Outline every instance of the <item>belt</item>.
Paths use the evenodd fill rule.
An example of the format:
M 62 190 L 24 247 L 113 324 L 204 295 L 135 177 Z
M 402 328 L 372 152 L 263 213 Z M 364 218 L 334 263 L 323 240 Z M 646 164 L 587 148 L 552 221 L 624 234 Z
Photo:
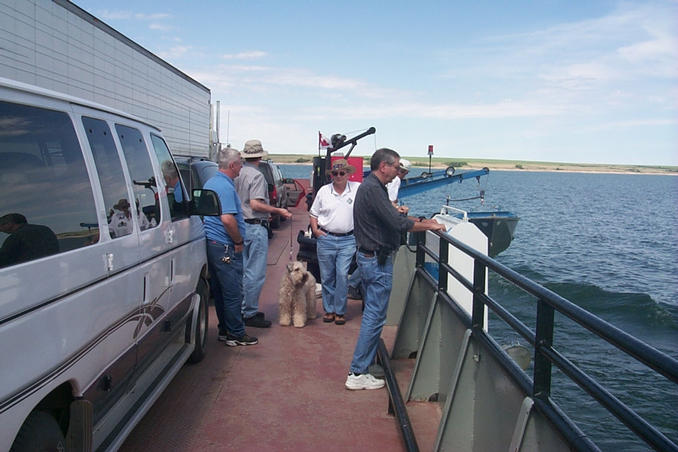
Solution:
M 322 227 L 319 228 L 319 229 L 328 234 L 334 236 L 341 237 L 346 236 L 353 235 L 353 231 L 351 231 L 344 233 L 337 233 L 331 232 Z
M 245 219 L 244 221 L 249 224 L 260 224 L 265 225 L 267 224 L 267 220 L 263 219 L 253 218 L 255 219 Z
M 358 251 L 362 253 L 368 257 L 372 257 L 375 255 L 375 251 L 373 250 L 369 250 L 359 246 Z

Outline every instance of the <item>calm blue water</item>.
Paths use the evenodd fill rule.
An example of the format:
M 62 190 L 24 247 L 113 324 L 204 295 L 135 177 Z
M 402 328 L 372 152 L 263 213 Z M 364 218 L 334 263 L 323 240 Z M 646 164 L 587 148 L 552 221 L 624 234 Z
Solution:
M 509 210 L 520 217 L 514 240 L 509 248 L 497 257 L 499 261 L 673 357 L 678 359 L 678 177 L 672 176 L 492 171 L 488 177 L 456 183 L 404 199 L 412 214 L 429 216 L 440 209 L 446 198 L 457 199 L 478 196 L 480 188 L 485 190 L 484 205 L 478 199 L 450 203 L 456 207 L 471 210 Z M 559 351 L 609 388 L 615 396 L 649 419 L 674 441 L 678 441 L 678 389 L 663 378 L 653 376 L 645 367 L 623 357 L 604 342 L 561 316 L 557 316 L 554 342 Z M 571 418 L 605 450 L 646 450 L 647 446 L 633 442 L 633 435 L 602 411 L 592 399 L 554 370 L 552 395 Z M 529 326 L 534 327 L 535 300 L 494 275 L 490 275 L 489 293 Z M 491 315 L 490 330 L 502 345 L 524 341 Z M 310 166 L 281 165 L 285 177 L 309 177 Z

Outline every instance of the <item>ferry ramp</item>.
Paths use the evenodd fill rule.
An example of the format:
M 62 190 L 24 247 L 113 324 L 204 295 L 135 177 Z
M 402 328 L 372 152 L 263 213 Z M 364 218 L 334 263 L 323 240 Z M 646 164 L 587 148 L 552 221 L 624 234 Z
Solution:
M 292 209 L 293 219 L 283 222 L 270 241 L 266 279 L 260 299 L 260 310 L 274 323 L 270 329 L 247 328 L 248 333 L 259 338 L 259 344 L 254 346 L 228 347 L 217 341 L 217 320 L 214 307 L 210 307 L 210 330 L 206 357 L 202 362 L 184 367 L 129 436 L 120 450 L 124 452 L 177 451 L 302 451 L 406 450 L 396 418 L 388 413 L 388 394 L 386 390 L 347 391 L 344 384 L 359 331 L 362 301 L 349 299 L 345 326 L 323 323 L 321 298 L 316 299 L 318 317 L 303 328 L 283 327 L 278 324 L 277 292 L 285 266 L 290 260 L 290 242 L 294 259 L 297 252 L 296 234 L 308 227 L 308 214 L 301 205 Z M 432 450 L 440 414 L 438 404 L 408 404 L 409 417 L 416 430 L 418 446 L 423 450 Z M 382 335 L 389 351 L 395 339 L 395 327 L 386 326 Z M 411 372 L 411 365 L 394 363 L 397 374 Z M 408 381 L 407 377 L 398 375 L 398 382 Z

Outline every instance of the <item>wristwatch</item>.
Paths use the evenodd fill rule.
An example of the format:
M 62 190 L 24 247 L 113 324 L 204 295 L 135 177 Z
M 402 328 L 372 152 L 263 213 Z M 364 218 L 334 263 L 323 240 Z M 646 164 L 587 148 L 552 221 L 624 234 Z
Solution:
M 423 222 L 426 218 L 425 216 L 420 216 L 418 217 L 419 221 L 419 222 Z

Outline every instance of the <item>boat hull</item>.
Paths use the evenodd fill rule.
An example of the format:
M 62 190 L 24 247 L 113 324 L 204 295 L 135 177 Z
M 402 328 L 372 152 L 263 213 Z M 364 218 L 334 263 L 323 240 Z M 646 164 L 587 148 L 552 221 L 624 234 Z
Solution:
M 514 237 L 515 230 L 520 217 L 507 211 L 499 211 L 495 212 L 468 212 L 468 221 L 476 225 L 488 238 L 489 242 L 489 256 L 494 257 L 509 247 Z

